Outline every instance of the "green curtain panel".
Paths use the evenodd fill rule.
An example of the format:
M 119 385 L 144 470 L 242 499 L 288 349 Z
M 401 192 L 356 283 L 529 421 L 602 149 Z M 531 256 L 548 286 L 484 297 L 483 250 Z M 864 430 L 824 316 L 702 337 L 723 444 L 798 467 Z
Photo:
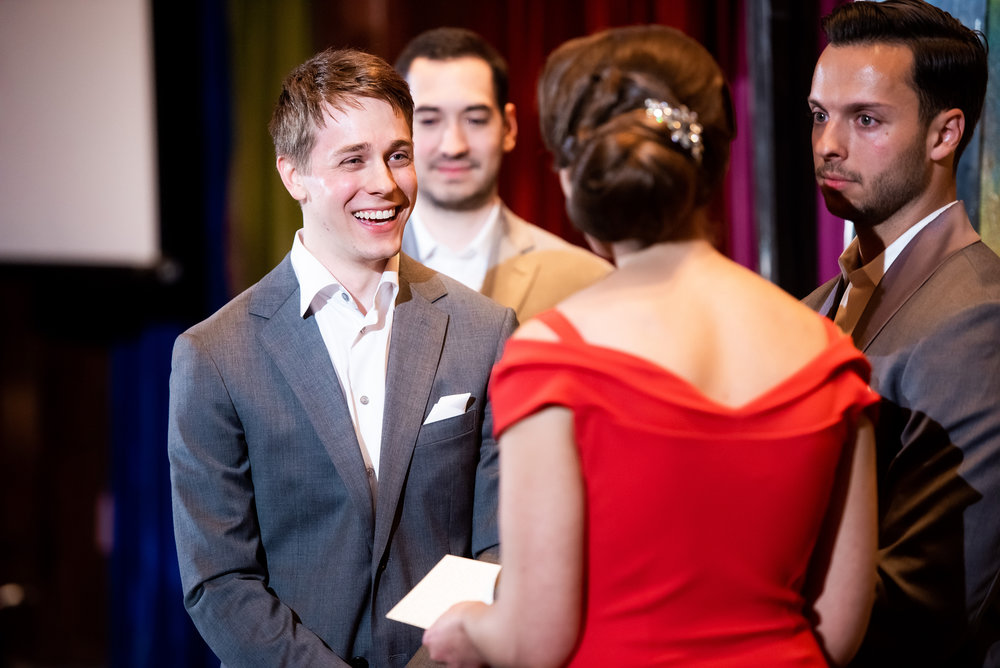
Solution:
M 310 27 L 310 3 L 306 0 L 229 0 L 229 14 L 232 99 L 232 147 L 226 226 L 226 241 L 229 289 L 234 295 L 255 282 L 280 261 L 291 246 L 292 236 L 301 225 L 301 215 L 298 206 L 283 187 L 275 167 L 273 146 L 267 131 L 267 124 L 284 76 L 314 52 Z

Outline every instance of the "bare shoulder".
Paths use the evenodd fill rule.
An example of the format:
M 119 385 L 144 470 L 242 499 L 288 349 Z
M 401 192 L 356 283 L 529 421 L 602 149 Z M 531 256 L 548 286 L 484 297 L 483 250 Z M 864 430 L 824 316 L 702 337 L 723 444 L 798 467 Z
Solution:
M 737 276 L 742 289 L 744 306 L 749 312 L 740 315 L 749 335 L 755 333 L 765 339 L 790 345 L 789 353 L 798 352 L 807 357 L 827 345 L 827 330 L 822 317 L 804 304 L 779 287 L 743 267 L 737 269 L 743 276 Z
M 550 328 L 545 324 L 536 318 L 533 318 L 521 325 L 514 333 L 511 338 L 514 339 L 544 341 L 554 342 L 559 340 L 558 335 Z

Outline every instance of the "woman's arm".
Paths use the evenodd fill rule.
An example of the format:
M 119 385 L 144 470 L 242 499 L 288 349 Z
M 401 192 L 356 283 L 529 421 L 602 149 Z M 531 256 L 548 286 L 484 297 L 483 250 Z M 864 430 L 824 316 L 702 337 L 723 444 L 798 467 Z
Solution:
M 875 594 L 877 548 L 877 509 L 875 444 L 872 424 L 867 418 L 861 417 L 853 444 L 846 447 L 840 461 L 830 505 L 814 554 L 805 593 L 812 611 L 808 613 L 821 646 L 831 664 L 837 666 L 846 664 L 856 653 L 866 630 Z
M 583 538 L 584 490 L 574 438 L 572 411 L 561 407 L 549 407 L 511 426 L 500 438 L 500 531 L 503 568 L 495 604 L 462 603 L 452 608 L 423 635 L 432 658 L 452 666 L 472 666 L 485 663 L 495 666 L 562 666 L 576 644 L 581 621 L 583 578 Z

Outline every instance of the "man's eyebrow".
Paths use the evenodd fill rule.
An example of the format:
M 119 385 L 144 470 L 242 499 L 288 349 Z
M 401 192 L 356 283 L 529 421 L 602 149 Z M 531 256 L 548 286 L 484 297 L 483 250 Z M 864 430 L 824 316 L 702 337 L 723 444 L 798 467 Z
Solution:
M 477 104 L 464 107 L 461 111 L 462 113 L 479 112 L 491 113 L 493 109 L 492 105 L 484 104 Z M 415 108 L 414 112 L 415 114 L 424 113 L 442 113 L 442 109 L 440 107 L 431 105 L 420 105 Z
M 411 150 L 413 146 L 412 141 L 404 139 L 397 139 L 391 143 L 389 148 L 389 152 L 393 152 L 400 149 L 406 149 Z
M 336 150 L 334 153 L 338 155 L 348 153 L 367 152 L 371 150 L 371 144 L 367 142 L 357 143 L 358 144 L 347 145 Z
M 864 110 L 868 110 L 879 111 L 891 108 L 894 106 L 890 103 L 868 102 L 862 101 L 847 105 L 846 110 L 853 113 Z
M 886 103 L 870 101 L 859 101 L 843 105 L 840 108 L 846 113 L 851 114 L 865 110 L 880 111 L 894 107 L 891 103 Z M 807 101 L 808 105 L 827 109 L 829 106 L 814 98 L 810 97 Z

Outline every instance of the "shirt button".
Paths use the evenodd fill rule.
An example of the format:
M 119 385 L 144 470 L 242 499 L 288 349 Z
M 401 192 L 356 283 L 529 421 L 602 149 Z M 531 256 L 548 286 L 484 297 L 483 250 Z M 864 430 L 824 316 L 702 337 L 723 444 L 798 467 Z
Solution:
M 370 467 L 366 467 L 366 471 L 369 478 L 374 478 L 375 476 L 375 472 L 374 468 Z
M 362 327 L 360 330 L 360 334 L 364 335 L 366 332 L 367 327 Z
M 348 302 L 350 299 L 349 295 L 346 292 L 342 292 L 341 294 L 343 301 Z
M 363 395 L 360 398 L 360 402 L 362 405 L 366 405 L 369 403 L 369 399 L 367 396 Z

